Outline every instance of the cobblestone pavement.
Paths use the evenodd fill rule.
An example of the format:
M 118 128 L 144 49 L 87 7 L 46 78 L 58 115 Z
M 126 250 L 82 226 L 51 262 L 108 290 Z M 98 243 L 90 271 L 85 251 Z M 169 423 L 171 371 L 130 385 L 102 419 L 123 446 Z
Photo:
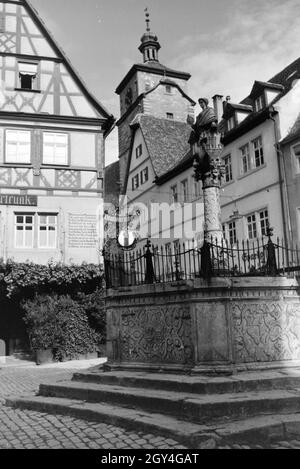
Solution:
M 51 383 L 71 378 L 74 372 L 79 370 L 75 368 L 71 369 L 70 365 L 54 367 L 37 367 L 33 366 L 0 368 L 0 449 L 186 449 L 184 446 L 173 440 L 149 434 L 145 434 L 138 432 L 130 432 L 124 429 L 111 425 L 85 421 L 71 417 L 9 408 L 4 405 L 5 399 L 35 394 L 38 389 L 40 383 Z M 300 449 L 300 435 L 291 435 L 284 440 L 276 441 L 269 444 L 235 444 L 220 446 L 219 449 Z
M 12 367 L 4 368 L 0 367 L 0 449 L 167 449 L 184 449 L 183 446 L 173 440 L 148 434 L 130 432 L 124 429 L 110 425 L 89 422 L 66 416 L 53 415 L 32 411 L 12 409 L 3 405 L 6 397 L 15 397 L 33 394 L 37 391 L 40 383 L 49 383 L 70 378 L 75 370 L 59 368 L 40 368 L 34 367 L 16 368 Z
M 221 446 L 217 449 L 227 450 L 225 449 L 234 449 L 238 450 L 251 449 L 300 449 L 300 437 L 299 435 L 297 440 L 294 436 L 292 436 L 288 437 L 287 435 L 286 440 L 275 441 L 269 444 L 260 445 L 258 444 L 237 444 Z

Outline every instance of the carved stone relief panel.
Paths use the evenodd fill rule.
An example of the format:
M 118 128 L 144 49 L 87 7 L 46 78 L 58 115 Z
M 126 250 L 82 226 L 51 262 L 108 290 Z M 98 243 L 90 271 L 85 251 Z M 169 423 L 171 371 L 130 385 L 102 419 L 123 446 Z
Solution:
M 121 351 L 122 361 L 127 361 L 149 363 L 164 363 L 187 364 L 193 362 L 193 348 L 191 334 L 191 319 L 189 306 L 178 305 L 164 306 L 160 305 L 156 306 L 145 306 L 141 307 L 133 307 L 124 309 L 122 313 L 121 324 Z
M 254 302 L 232 303 L 233 334 L 234 348 L 235 359 L 237 363 L 288 360 L 300 360 L 300 303 L 267 301 L 262 300 L 259 302 Z

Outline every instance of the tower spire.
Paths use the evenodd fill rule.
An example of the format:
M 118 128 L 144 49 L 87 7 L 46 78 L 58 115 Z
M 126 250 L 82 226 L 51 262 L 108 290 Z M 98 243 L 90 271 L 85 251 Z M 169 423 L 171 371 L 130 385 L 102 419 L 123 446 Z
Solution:
M 161 47 L 155 34 L 151 32 L 150 25 L 150 14 L 147 6 L 144 11 L 145 13 L 146 31 L 141 40 L 141 44 L 139 48 L 140 51 L 143 55 L 144 63 L 149 62 L 159 62 L 158 57 L 158 52 Z

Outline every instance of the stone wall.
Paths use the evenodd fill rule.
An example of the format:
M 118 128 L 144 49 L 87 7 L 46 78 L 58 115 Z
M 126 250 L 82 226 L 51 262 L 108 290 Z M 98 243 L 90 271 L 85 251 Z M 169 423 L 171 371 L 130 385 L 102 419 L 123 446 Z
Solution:
M 300 365 L 300 289 L 298 281 L 280 278 L 251 278 L 213 279 L 209 286 L 205 281 L 199 280 L 163 285 L 152 285 L 114 290 L 109 290 L 106 298 L 108 327 L 107 348 L 110 367 L 174 370 L 187 370 L 195 372 L 231 371 L 258 368 Z

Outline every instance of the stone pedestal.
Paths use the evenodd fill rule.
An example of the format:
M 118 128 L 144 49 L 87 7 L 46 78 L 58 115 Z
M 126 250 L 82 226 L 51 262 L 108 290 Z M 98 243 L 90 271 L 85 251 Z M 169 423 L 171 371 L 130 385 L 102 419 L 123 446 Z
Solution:
M 155 284 L 127 289 L 109 290 L 106 297 L 107 315 L 107 351 L 110 367 L 116 368 L 150 370 L 170 372 L 181 371 L 195 373 L 225 372 L 230 373 L 241 370 L 296 366 L 300 365 L 300 289 L 297 281 L 280 278 L 254 278 L 212 279 L 209 285 L 201 279 L 164 285 Z

